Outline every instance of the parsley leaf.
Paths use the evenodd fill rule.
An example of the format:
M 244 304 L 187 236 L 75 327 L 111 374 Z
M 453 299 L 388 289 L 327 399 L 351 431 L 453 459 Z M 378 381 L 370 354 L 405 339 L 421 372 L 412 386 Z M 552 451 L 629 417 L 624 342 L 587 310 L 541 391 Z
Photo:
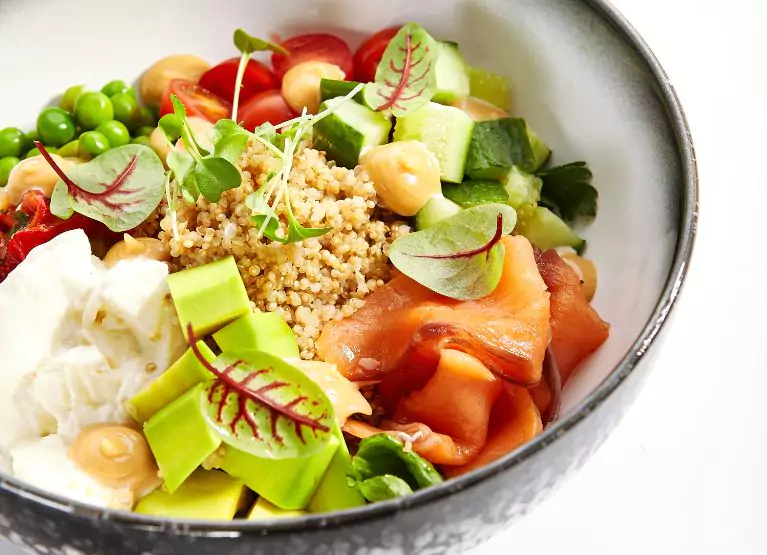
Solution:
M 570 222 L 582 217 L 589 218 L 596 216 L 598 192 L 591 184 L 592 174 L 586 163 L 582 162 L 575 162 L 552 168 L 538 173 L 543 182 L 540 203 L 549 208 L 564 220 Z

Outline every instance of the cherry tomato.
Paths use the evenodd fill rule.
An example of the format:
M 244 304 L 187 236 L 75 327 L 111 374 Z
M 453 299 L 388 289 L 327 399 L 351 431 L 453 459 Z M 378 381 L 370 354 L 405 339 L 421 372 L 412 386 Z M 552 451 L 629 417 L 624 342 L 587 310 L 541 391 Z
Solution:
M 374 34 L 370 37 L 359 47 L 354 56 L 355 79 L 360 82 L 374 82 L 377 68 L 391 39 L 396 35 L 400 27 L 384 29 Z
M 176 95 L 185 106 L 188 116 L 196 116 L 204 118 L 214 123 L 222 119 L 231 117 L 232 104 L 197 84 L 191 81 L 180 79 L 175 79 L 170 82 L 163 96 L 160 107 L 160 117 L 174 112 L 171 98 L 172 94 Z
M 238 56 L 224 61 L 209 70 L 200 78 L 199 85 L 222 98 L 232 102 L 234 94 L 235 83 L 240 61 Z M 251 59 L 245 68 L 240 95 L 240 103 L 243 103 L 262 91 L 279 88 L 279 84 L 271 70 L 260 62 Z
M 285 73 L 294 66 L 307 61 L 321 61 L 337 65 L 343 70 L 348 78 L 353 75 L 353 58 L 349 46 L 341 39 L 329 34 L 306 34 L 293 37 L 281 43 L 290 54 L 286 56 L 276 53 L 272 54 L 272 62 L 276 76 L 281 81 Z
M 266 122 L 276 125 L 285 122 L 298 116 L 286 103 L 279 90 L 270 90 L 258 94 L 241 107 L 238 116 L 238 120 L 244 122 L 244 129 L 253 130 L 260 125 Z

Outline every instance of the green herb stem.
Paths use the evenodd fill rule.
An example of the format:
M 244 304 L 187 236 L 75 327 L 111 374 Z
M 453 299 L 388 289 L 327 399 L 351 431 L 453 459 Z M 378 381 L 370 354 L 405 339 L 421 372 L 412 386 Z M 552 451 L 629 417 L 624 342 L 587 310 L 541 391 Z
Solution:
M 235 83 L 232 113 L 232 120 L 237 121 L 239 103 L 242 84 L 246 67 L 249 62 L 251 55 L 249 52 L 243 52 L 241 56 Z

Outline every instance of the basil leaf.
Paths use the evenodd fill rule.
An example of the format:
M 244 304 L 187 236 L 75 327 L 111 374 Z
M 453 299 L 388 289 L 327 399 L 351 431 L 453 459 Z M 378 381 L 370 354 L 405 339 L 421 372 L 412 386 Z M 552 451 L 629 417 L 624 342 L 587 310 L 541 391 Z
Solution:
M 242 177 L 238 169 L 230 162 L 223 158 L 212 157 L 199 159 L 194 169 L 194 177 L 197 187 L 202 195 L 211 202 L 218 202 L 221 198 L 223 192 L 240 186 Z
M 289 55 L 289 52 L 279 44 L 273 43 L 250 35 L 242 29 L 237 29 L 234 34 L 234 44 L 239 51 L 244 54 L 251 54 L 257 51 L 271 50 L 273 52 L 283 55 Z
M 41 152 L 63 178 L 56 183 L 51 200 L 51 212 L 61 218 L 69 218 L 73 211 L 105 224 L 110 230 L 121 233 L 137 227 L 156 209 L 165 194 L 164 179 L 164 168 L 159 158 L 152 149 L 142 145 L 127 145 L 107 151 L 87 163 L 73 166 L 65 176 L 42 147 Z
M 487 204 L 467 209 L 424 230 L 406 235 L 396 240 L 390 247 L 389 256 L 392 263 L 403 273 L 436 293 L 458 300 L 475 300 L 486 296 L 493 292 L 500 281 L 503 269 L 504 249 L 499 236 L 512 233 L 516 223 L 516 211 L 507 205 L 499 204 Z M 501 219 L 499 228 L 499 214 Z
M 412 494 L 413 492 L 408 483 L 396 476 L 388 475 L 383 475 L 371 478 L 358 484 L 357 488 L 364 498 L 370 502 L 377 502 Z
M 390 110 L 395 117 L 403 117 L 423 106 L 433 97 L 436 89 L 436 79 L 435 68 L 437 57 L 437 44 L 424 28 L 415 23 L 407 23 L 390 41 L 378 66 L 374 83 L 368 83 L 364 90 L 364 98 L 368 105 L 377 111 Z
M 309 456 L 323 448 L 328 442 L 335 425 L 333 407 L 322 389 L 299 369 L 274 356 L 258 351 L 234 351 L 224 353 L 206 366 L 217 378 L 208 385 L 203 394 L 204 415 L 225 442 L 235 448 L 263 458 L 277 459 Z
M 376 477 L 389 476 L 397 477 L 412 491 L 440 483 L 444 480 L 431 463 L 412 451 L 405 451 L 402 442 L 387 434 L 376 434 L 361 441 L 357 452 L 353 458 L 347 474 L 347 481 L 351 487 L 359 487 L 364 483 Z M 393 484 L 391 480 L 385 480 L 386 485 L 403 490 L 402 484 Z M 380 481 L 374 484 L 377 490 L 384 485 Z M 361 492 L 367 498 L 362 488 Z

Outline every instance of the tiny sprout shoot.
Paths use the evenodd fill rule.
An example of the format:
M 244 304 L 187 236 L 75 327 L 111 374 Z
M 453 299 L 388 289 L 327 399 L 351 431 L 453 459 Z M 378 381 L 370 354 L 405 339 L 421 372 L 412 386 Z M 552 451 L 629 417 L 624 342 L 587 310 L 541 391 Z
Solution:
M 287 55 L 288 51 L 279 45 L 250 35 L 242 29 L 237 29 L 234 34 L 234 44 L 241 53 L 241 57 L 235 82 L 234 95 L 232 105 L 232 120 L 237 121 L 240 95 L 246 67 L 250 60 L 251 56 L 254 52 L 269 50 L 280 54 Z

